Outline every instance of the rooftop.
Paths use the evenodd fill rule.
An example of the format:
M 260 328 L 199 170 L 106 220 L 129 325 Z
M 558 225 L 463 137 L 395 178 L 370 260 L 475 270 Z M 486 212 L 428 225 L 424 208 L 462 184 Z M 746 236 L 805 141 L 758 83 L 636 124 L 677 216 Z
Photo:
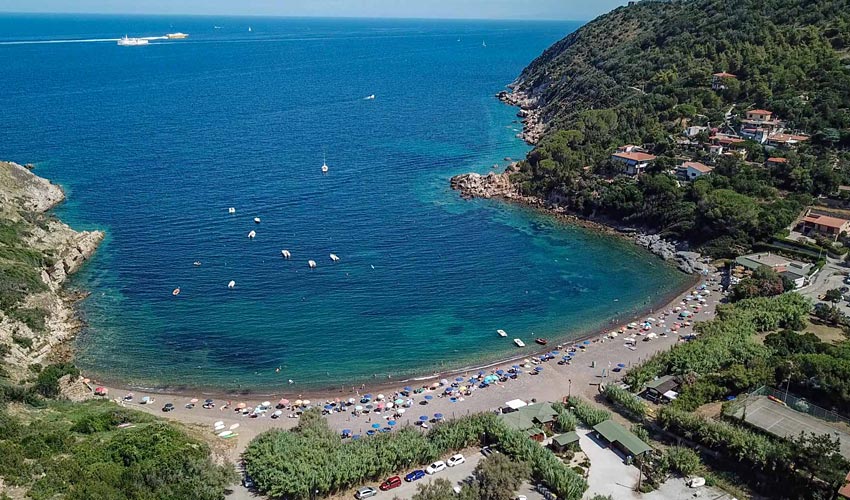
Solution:
M 579 441 L 579 435 L 574 431 L 570 431 L 570 432 L 563 434 L 558 435 L 553 438 L 553 442 L 559 446 L 563 447 L 568 445 Z
M 805 222 L 831 228 L 839 229 L 849 222 L 847 220 L 829 216 L 817 214 L 811 214 L 806 216 L 802 220 Z
M 699 162 L 686 162 L 682 164 L 682 167 L 687 168 L 692 168 L 702 173 L 708 173 L 712 171 L 714 167 L 707 166 Z
M 676 387 L 679 385 L 676 381 L 674 375 L 665 375 L 654 380 L 646 384 L 645 387 L 648 389 L 653 389 L 659 392 L 663 393 Z
M 719 72 L 721 73 L 716 73 L 712 75 L 719 78 L 736 78 L 736 75 L 726 72 Z
M 747 114 L 768 115 L 772 115 L 772 111 L 761 109 L 757 109 L 753 110 L 747 111 Z
M 525 431 L 553 421 L 558 413 L 552 408 L 550 404 L 541 402 L 518 408 L 517 410 L 509 413 L 500 415 L 499 418 L 508 426 L 516 430 Z
M 769 163 L 786 163 L 788 162 L 787 158 L 776 157 L 772 157 L 767 159 L 768 164 Z
M 601 435 L 606 440 L 611 443 L 618 443 L 630 453 L 635 456 L 637 456 L 652 450 L 650 446 L 619 424 L 610 419 L 602 422 L 592 428 Z
M 624 159 L 639 162 L 646 162 L 655 160 L 656 156 L 647 153 L 637 152 L 619 152 L 613 154 L 613 156 Z

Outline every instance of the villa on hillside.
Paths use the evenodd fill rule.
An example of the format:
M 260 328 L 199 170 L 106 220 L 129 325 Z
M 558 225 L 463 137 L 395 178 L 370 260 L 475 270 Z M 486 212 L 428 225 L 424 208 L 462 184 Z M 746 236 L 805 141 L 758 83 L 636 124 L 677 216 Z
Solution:
M 727 81 L 737 79 L 736 75 L 730 73 L 724 72 L 712 74 L 712 82 L 711 84 L 712 90 L 723 90 L 727 88 L 726 83 Z
M 677 169 L 677 174 L 687 180 L 692 181 L 702 176 L 710 174 L 715 168 L 703 164 L 699 162 L 689 161 L 681 164 Z
M 815 232 L 832 239 L 836 241 L 842 233 L 846 234 L 850 233 L 850 220 L 822 214 L 814 213 L 810 210 L 801 220 L 799 226 L 800 231 L 805 234 L 810 234 Z
M 768 134 L 781 130 L 784 126 L 784 122 L 775 118 L 772 111 L 762 109 L 748 110 L 745 118 L 740 121 L 743 124 L 742 131 L 743 136 L 745 131 L 754 137 L 751 138 L 766 136 Z M 765 140 L 759 140 L 761 144 Z
M 656 158 L 656 156 L 646 153 L 643 149 L 633 145 L 626 145 L 618 148 L 616 152 L 610 157 L 613 162 L 621 164 L 625 166 L 625 174 L 633 176 L 642 174 L 645 170 Z

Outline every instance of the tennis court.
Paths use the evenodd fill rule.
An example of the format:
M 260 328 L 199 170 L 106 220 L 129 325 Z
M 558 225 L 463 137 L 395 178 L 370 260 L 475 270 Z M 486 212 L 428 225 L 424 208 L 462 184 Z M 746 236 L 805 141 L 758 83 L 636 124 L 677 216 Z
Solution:
M 765 396 L 750 396 L 747 401 L 733 412 L 733 416 L 739 419 L 744 418 L 748 423 L 780 437 L 796 437 L 802 432 L 820 434 L 829 434 L 840 439 L 840 446 L 841 454 L 846 458 L 850 459 L 850 434 L 838 427 L 842 424 L 834 424 L 817 418 L 806 413 L 802 413 L 769 399 Z

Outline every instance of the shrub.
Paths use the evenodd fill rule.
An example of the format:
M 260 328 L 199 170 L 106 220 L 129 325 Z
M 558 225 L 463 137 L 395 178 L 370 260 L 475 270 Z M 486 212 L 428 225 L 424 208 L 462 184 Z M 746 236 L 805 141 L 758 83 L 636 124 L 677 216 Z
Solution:
M 592 427 L 602 422 L 611 418 L 611 413 L 606 410 L 595 407 L 577 396 L 570 396 L 568 402 L 571 407 L 571 410 L 580 421 L 587 427 Z
M 79 370 L 73 364 L 67 363 L 61 363 L 59 364 L 51 364 L 46 367 L 39 373 L 34 386 L 34 390 L 41 395 L 48 398 L 53 398 L 59 395 L 60 390 L 58 380 L 65 375 L 71 375 L 73 378 L 79 376 Z
M 609 402 L 621 408 L 628 417 L 635 420 L 641 420 L 646 416 L 648 409 L 646 403 L 625 389 L 613 384 L 604 385 L 603 393 Z

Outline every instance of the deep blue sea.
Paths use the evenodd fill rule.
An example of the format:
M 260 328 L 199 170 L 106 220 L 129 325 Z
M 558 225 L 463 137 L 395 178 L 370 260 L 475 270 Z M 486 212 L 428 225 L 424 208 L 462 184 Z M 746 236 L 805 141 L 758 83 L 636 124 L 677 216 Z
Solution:
M 108 239 L 74 283 L 93 292 L 80 306 L 88 325 L 78 340 L 78 364 L 90 374 L 143 387 L 200 387 L 236 390 L 326 388 L 468 366 L 519 353 L 510 338 L 573 338 L 630 316 L 685 283 L 685 277 L 630 243 L 563 224 L 521 208 L 490 201 L 465 201 L 448 188 L 451 175 L 469 171 L 487 172 L 529 151 L 519 139 L 515 111 L 493 97 L 545 48 L 578 27 L 579 23 L 182 17 L 31 16 L 5 15 L 0 16 L 0 111 L 0 158 L 37 165 L 35 172 L 63 185 L 69 197 L 56 214 L 78 229 L 105 229 Z M 121 36 L 156 36 L 178 31 L 191 35 L 185 40 L 154 40 L 142 47 L 119 47 L 114 40 Z M 281 249 L 291 250 L 292 260 L 281 258 Z

